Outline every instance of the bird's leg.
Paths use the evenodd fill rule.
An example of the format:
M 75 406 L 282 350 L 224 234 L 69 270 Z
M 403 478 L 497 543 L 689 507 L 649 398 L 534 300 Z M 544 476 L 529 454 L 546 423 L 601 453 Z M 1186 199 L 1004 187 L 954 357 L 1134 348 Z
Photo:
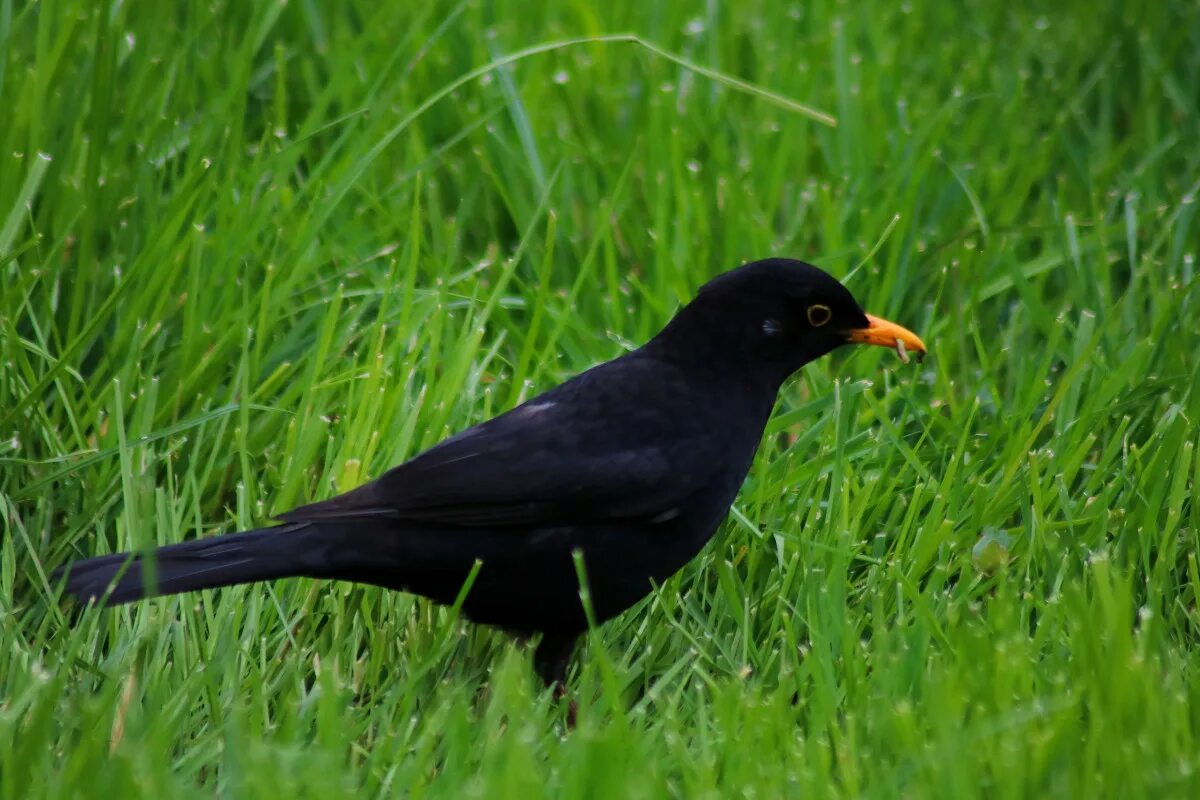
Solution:
M 553 695 L 556 701 L 568 699 L 567 716 L 567 725 L 571 730 L 575 727 L 577 709 L 574 700 L 569 698 L 566 683 L 567 671 L 576 638 L 575 636 L 558 636 L 551 634 L 544 634 L 535 651 L 534 658 L 535 671 L 547 686 L 553 687 Z

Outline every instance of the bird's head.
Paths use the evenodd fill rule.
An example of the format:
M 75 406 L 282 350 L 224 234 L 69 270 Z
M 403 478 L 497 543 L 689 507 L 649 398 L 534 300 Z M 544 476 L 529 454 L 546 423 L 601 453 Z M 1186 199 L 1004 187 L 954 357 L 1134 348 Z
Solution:
M 687 343 L 690 350 L 710 363 L 736 363 L 778 383 L 810 361 L 851 343 L 879 345 L 895 349 L 904 362 L 910 353 L 921 359 L 927 348 L 916 334 L 892 322 L 867 314 L 847 289 L 829 274 L 810 264 L 788 259 L 770 259 L 750 263 L 721 275 L 705 284 L 660 336 Z

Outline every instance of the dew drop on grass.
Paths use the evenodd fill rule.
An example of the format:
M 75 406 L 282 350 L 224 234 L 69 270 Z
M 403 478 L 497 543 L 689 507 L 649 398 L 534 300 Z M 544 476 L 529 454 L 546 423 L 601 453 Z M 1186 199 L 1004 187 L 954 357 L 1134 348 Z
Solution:
M 990 572 L 1006 565 L 1009 559 L 1009 547 L 1011 543 L 1011 537 L 1003 531 L 997 528 L 985 528 L 972 550 L 972 559 L 976 567 L 981 571 Z

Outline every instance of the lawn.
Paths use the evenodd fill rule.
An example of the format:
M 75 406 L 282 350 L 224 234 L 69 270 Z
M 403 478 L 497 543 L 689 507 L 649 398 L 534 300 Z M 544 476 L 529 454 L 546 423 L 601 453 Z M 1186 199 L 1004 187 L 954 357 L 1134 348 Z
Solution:
M 0 798 L 73 797 L 1191 797 L 1200 794 L 1200 280 L 1200 6 L 1189 2 L 692 2 L 231 2 L 0 2 Z M 63 601 L 49 573 L 68 559 L 254 526 L 297 504 L 350 488 L 445 437 L 644 341 L 711 275 L 769 254 L 805 258 L 844 280 L 866 308 L 918 331 L 932 350 L 921 366 L 879 348 L 838 351 L 788 382 L 731 517 L 700 556 L 631 611 L 587 635 L 571 677 L 578 727 L 531 675 L 529 648 L 406 594 L 298 579 L 160 599 L 103 613 Z

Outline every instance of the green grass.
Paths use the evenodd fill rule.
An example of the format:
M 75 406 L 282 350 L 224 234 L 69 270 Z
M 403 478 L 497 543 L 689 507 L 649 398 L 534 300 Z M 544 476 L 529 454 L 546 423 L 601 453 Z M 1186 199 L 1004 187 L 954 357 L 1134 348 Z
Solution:
M 0 797 L 254 797 L 1195 796 L 1200 787 L 1200 503 L 1200 290 L 1195 271 L 1200 239 L 1200 11 L 1191 3 L 923 2 L 717 4 L 465 2 L 113 3 L 0 3 Z M 60 601 L 48 572 L 68 559 L 254 525 L 293 505 L 351 487 L 440 439 L 645 340 L 710 275 L 767 254 L 804 257 L 843 277 L 866 307 L 918 330 L 934 350 L 922 367 L 905 367 L 884 350 L 845 352 L 811 366 L 787 386 L 745 487 L 715 542 L 645 602 L 587 637 L 572 680 L 581 724 L 564 734 L 564 712 L 534 681 L 526 648 L 409 596 L 297 579 L 83 613 Z M 539 44 L 594 39 L 546 49 L 471 79 L 472 72 Z M 633 31 L 652 47 L 599 36 Z M 835 115 L 831 128 L 803 109 Z

